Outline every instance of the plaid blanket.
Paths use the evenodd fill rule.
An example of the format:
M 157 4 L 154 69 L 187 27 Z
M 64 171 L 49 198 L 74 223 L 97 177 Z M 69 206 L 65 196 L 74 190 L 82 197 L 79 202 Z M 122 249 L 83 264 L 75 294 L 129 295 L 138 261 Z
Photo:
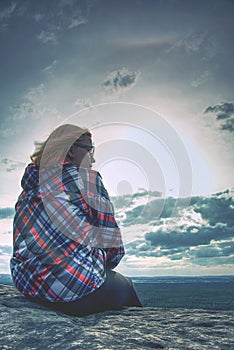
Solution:
M 53 302 L 60 301 L 64 302 L 76 300 L 94 291 L 104 283 L 106 276 L 106 268 L 113 268 L 118 265 L 124 254 L 124 248 L 122 243 L 120 230 L 115 220 L 113 207 L 99 173 L 93 170 L 81 168 L 66 163 L 49 169 L 41 169 L 33 164 L 28 164 L 21 182 L 23 189 L 16 204 L 16 211 L 14 219 L 13 232 L 14 249 L 10 264 L 13 281 L 18 289 L 22 294 Z

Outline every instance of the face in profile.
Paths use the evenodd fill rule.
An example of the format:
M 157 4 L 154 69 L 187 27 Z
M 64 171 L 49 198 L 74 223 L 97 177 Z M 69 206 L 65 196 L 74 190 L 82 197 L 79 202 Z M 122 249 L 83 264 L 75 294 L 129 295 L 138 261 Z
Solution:
M 93 153 L 94 153 L 94 146 L 92 145 L 92 141 L 91 137 L 87 135 L 83 135 L 74 143 L 70 150 L 68 154 L 70 158 L 72 163 L 76 166 L 82 166 L 80 167 L 91 169 L 92 165 L 95 161 Z

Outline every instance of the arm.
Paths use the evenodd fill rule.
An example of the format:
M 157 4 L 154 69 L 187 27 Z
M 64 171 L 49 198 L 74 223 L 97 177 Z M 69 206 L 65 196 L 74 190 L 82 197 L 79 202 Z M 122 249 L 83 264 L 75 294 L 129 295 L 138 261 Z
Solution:
M 120 245 L 122 246 L 111 248 L 104 248 L 104 249 L 106 252 L 106 267 L 110 269 L 114 269 L 119 263 L 123 257 L 125 253 L 123 245 Z

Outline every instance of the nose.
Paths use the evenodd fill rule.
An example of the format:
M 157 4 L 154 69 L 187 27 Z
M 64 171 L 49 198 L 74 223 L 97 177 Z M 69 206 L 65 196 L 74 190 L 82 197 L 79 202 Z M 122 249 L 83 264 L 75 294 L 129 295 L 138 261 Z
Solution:
M 91 162 L 93 163 L 97 162 L 96 161 L 93 155 L 91 155 Z

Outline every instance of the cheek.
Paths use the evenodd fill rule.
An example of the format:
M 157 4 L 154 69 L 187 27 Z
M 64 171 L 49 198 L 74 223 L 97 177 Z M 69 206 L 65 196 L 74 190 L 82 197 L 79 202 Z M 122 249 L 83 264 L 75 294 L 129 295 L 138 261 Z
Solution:
M 87 153 L 85 152 L 86 153 L 82 152 L 78 152 L 80 153 L 77 153 L 73 160 L 73 163 L 77 165 L 85 166 L 89 161 L 89 157 Z

